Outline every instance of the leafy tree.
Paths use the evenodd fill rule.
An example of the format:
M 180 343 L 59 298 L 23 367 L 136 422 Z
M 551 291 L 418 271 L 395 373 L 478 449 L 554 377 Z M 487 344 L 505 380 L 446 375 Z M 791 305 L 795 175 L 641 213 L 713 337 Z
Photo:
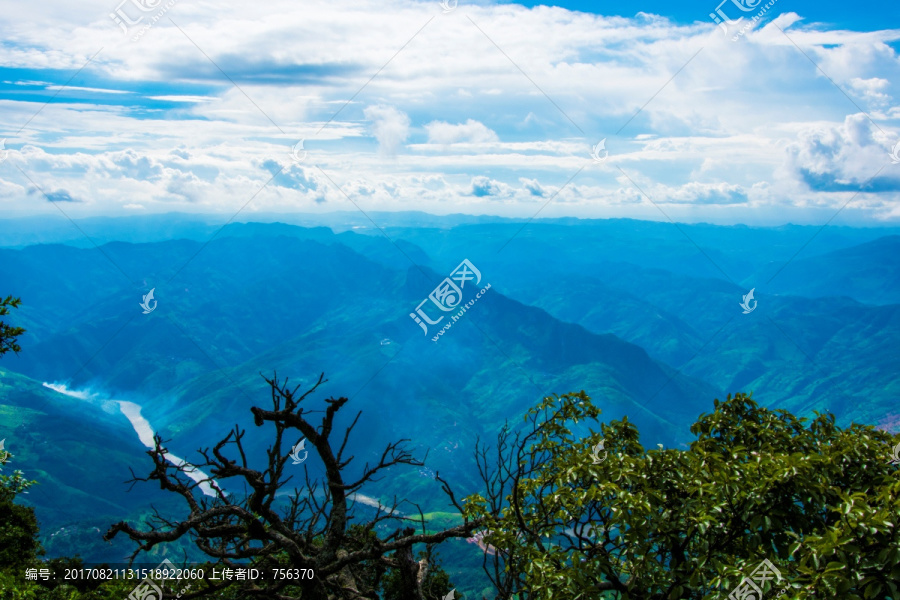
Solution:
M 199 484 L 186 475 L 193 467 L 172 465 L 165 459 L 166 449 L 157 435 L 155 448 L 148 452 L 156 467 L 149 477 L 133 481 L 158 481 L 161 488 L 182 496 L 188 512 L 181 520 L 170 520 L 157 513 L 146 531 L 124 522 L 115 523 L 104 536 L 108 540 L 123 532 L 139 545 L 133 556 L 165 543 L 191 538 L 202 552 L 216 560 L 219 567 L 235 567 L 247 562 L 270 573 L 273 568 L 305 569 L 314 574 L 312 578 L 224 582 L 207 581 L 183 597 L 196 598 L 240 587 L 242 597 L 315 600 L 376 598 L 382 577 L 393 568 L 400 582 L 395 600 L 423 600 L 426 562 L 413 560 L 413 547 L 435 544 L 453 537 L 468 537 L 481 521 L 464 519 L 462 525 L 439 531 L 428 531 L 420 509 L 418 521 L 400 515 L 396 497 L 389 507 L 378 506 L 373 517 L 354 524 L 353 495 L 388 468 L 399 465 L 423 466 L 404 448 L 405 439 L 388 445 L 375 465 L 366 464 L 353 476 L 347 472 L 353 457 L 346 454 L 348 440 L 362 413 L 358 413 L 335 448 L 332 441 L 335 415 L 348 403 L 347 397 L 326 399 L 324 411 L 310 409 L 308 397 L 325 381 L 322 375 L 304 394 L 275 378 L 264 378 L 271 388 L 272 410 L 252 407 L 255 425 L 274 424 L 273 441 L 266 453 L 266 467 L 262 471 L 251 468 L 243 442 L 245 432 L 237 426 L 212 449 L 199 450 L 204 460 L 195 466 L 210 476 Z M 324 481 L 312 480 L 306 467 L 306 485 L 302 491 L 295 489 L 287 502 L 280 506 L 276 497 L 289 483 L 284 468 L 289 456 L 284 441 L 296 439 L 297 430 L 324 464 Z M 200 484 L 212 484 L 216 498 L 203 497 L 198 490 Z M 449 485 L 438 477 L 451 502 L 461 510 Z M 311 414 L 324 413 L 317 425 L 310 421 Z M 250 491 L 242 496 L 235 492 L 243 487 Z
M 4 515 L 0 522 L 0 568 L 11 567 L 16 568 L 34 561 L 37 556 L 44 553 L 37 539 L 38 526 L 33 508 L 24 507 L 13 503 L 17 494 L 24 492 L 37 482 L 25 479 L 22 471 L 17 470 L 11 475 L 0 474 L 0 515 Z M 0 320 L 0 357 L 8 351 L 18 352 L 22 349 L 17 343 L 17 337 L 25 332 L 24 328 L 11 326 Z M 9 308 L 18 308 L 22 300 L 8 296 L 4 299 L 0 299 L 0 316 L 9 315 Z M 5 448 L 5 440 L 0 440 L 0 471 L 13 457 Z
M 43 550 L 37 538 L 39 529 L 33 508 L 21 506 L 13 502 L 17 494 L 23 492 L 37 482 L 24 479 L 22 471 L 17 470 L 11 475 L 0 475 L 0 547 L 0 569 L 9 568 L 18 569 L 35 561 L 38 556 L 43 554 Z M 4 449 L 4 444 L 0 441 L 0 470 L 11 461 L 12 455 Z
M 22 349 L 17 343 L 17 338 L 25 332 L 24 328 L 11 326 L 0 319 L 0 356 L 6 353 L 10 350 L 17 354 Z M 21 303 L 21 299 L 8 296 L 4 299 L 0 299 L 0 317 L 5 316 L 9 314 L 9 308 L 18 308 Z
M 800 419 L 783 410 L 766 410 L 742 393 L 715 404 L 715 412 L 701 416 L 691 429 L 697 438 L 687 450 L 642 448 L 636 427 L 625 418 L 579 437 L 573 432 L 598 419 L 599 411 L 584 392 L 549 397 L 527 413 L 522 429 L 504 429 L 493 449 L 479 443 L 476 453 L 486 494 L 467 497 L 466 515 L 472 520 L 482 519 L 486 526 L 484 567 L 497 588 L 497 598 L 674 600 L 724 598 L 765 559 L 781 572 L 782 598 L 900 599 L 900 537 L 896 523 L 900 514 L 900 479 L 896 466 L 889 463 L 891 445 L 900 440 L 869 426 L 836 427 L 833 415 L 818 415 L 814 420 Z

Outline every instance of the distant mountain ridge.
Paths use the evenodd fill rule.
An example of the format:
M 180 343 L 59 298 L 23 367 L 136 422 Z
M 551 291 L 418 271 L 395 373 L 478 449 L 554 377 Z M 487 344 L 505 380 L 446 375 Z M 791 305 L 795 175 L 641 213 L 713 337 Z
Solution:
M 776 264 L 760 272 L 759 278 L 772 279 L 769 290 L 773 293 L 810 297 L 849 296 L 861 302 L 869 304 L 900 304 L 900 262 L 897 258 L 900 254 L 900 235 L 890 235 L 847 248 L 812 257 L 800 258 L 787 265 L 781 273 L 775 274 Z

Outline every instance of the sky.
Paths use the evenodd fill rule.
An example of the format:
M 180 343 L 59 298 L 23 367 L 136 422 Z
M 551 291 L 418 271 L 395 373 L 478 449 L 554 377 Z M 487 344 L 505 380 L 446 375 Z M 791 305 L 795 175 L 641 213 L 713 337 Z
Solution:
M 599 1 L 550 5 L 464 1 L 273 1 L 258 3 L 187 0 L 87 0 L 76 4 L 52 1 L 5 5 L 0 25 L 0 215 L 112 216 L 178 212 L 237 214 L 247 219 L 255 212 L 416 211 L 525 217 L 623 217 L 712 223 L 896 225 L 900 222 L 900 11 L 896 3 L 775 0 L 610 3 Z

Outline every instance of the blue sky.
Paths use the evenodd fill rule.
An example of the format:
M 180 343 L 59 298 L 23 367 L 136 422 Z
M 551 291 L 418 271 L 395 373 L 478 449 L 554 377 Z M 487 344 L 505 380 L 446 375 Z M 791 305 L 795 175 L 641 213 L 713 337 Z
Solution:
M 833 29 L 852 29 L 858 31 L 875 31 L 884 28 L 885 24 L 896 23 L 900 18 L 900 7 L 895 3 L 878 0 L 866 0 L 859 2 L 847 2 L 832 0 L 779 0 L 784 3 L 777 12 L 788 11 L 802 15 L 809 22 L 821 23 Z M 634 17 L 639 11 L 664 16 L 676 23 L 686 24 L 703 19 L 717 7 L 717 2 L 711 7 L 699 2 L 673 2 L 669 0 L 649 0 L 636 3 L 631 2 L 623 3 L 596 0 L 592 1 L 558 2 L 550 4 L 574 11 L 628 17 Z M 549 4 L 545 2 L 519 2 L 522 6 L 531 7 Z
M 896 224 L 900 217 L 900 167 L 890 156 L 900 138 L 900 66 L 897 4 L 748 0 L 683 3 L 644 2 L 621 6 L 603 2 L 544 5 L 480 2 L 325 2 L 210 5 L 182 0 L 90 0 L 75 7 L 55 0 L 36 6 L 19 5 L 4 12 L 0 60 L 0 208 L 3 214 L 112 215 L 166 212 L 298 212 L 411 210 L 513 216 L 627 217 L 732 223 Z M 726 34 L 709 17 L 717 8 L 734 22 Z

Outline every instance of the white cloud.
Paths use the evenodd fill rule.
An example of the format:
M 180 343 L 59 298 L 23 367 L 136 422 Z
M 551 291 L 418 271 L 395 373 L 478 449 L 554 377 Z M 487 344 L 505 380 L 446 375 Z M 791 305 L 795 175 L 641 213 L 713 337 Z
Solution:
M 481 198 L 486 197 L 498 197 L 506 195 L 509 190 L 509 186 L 485 176 L 477 176 L 472 178 L 470 192 L 471 195 Z
M 806 128 L 799 132 L 798 139 L 787 147 L 789 166 L 796 177 L 804 181 L 810 188 L 820 191 L 843 191 L 860 189 L 865 184 L 875 183 L 879 187 L 900 191 L 900 175 L 893 170 L 883 168 L 890 163 L 890 149 L 895 140 L 888 137 L 872 124 L 868 117 L 862 114 L 851 114 L 840 125 L 824 124 Z
M 889 88 L 889 82 L 885 79 L 875 77 L 867 79 L 855 78 L 850 79 L 848 83 L 853 90 L 864 99 L 875 106 L 881 107 L 886 106 L 890 103 L 891 99 L 890 95 L 884 92 Z
M 372 124 L 372 131 L 379 144 L 379 149 L 384 155 L 392 156 L 397 153 L 401 145 L 409 136 L 410 121 L 407 115 L 393 107 L 380 105 L 367 107 L 364 111 L 364 115 Z
M 525 189 L 533 196 L 542 197 L 546 195 L 546 191 L 540 184 L 537 179 L 520 178 L 519 180 L 522 184 Z
M 497 134 L 482 123 L 469 118 L 465 123 L 455 125 L 441 121 L 435 121 L 425 125 L 428 136 L 428 142 L 435 144 L 451 144 L 460 142 L 479 143 L 500 142 Z
M 174 102 L 193 103 L 208 102 L 216 99 L 213 98 L 202 96 L 178 95 L 164 95 L 160 96 L 148 96 L 149 99 L 156 100 Z
M 70 91 L 81 91 L 112 94 L 130 94 L 131 92 L 123 90 L 119 90 L 87 87 L 54 85 L 47 85 L 44 89 L 51 90 L 61 90 L 66 89 Z
M 542 214 L 586 215 L 654 209 L 619 176 L 621 167 L 674 217 L 784 219 L 792 208 L 821 223 L 810 207 L 832 213 L 888 159 L 886 151 L 900 136 L 900 107 L 896 103 L 900 64 L 893 48 L 900 31 L 839 31 L 787 12 L 765 25 L 733 44 L 710 23 L 679 24 L 657 16 L 615 17 L 571 12 L 558 7 L 478 4 L 467 6 L 468 19 L 448 18 L 433 22 L 434 3 L 364 0 L 347 7 L 319 0 L 304 5 L 278 0 L 265 5 L 178 3 L 167 13 L 183 32 L 163 18 L 136 43 L 129 42 L 110 18 L 107 0 L 89 0 L 77 6 L 52 0 L 43 4 L 14 3 L 5 14 L 0 66 L 30 69 L 14 83 L 60 93 L 51 103 L 10 93 L 0 97 L 0 139 L 7 137 L 8 159 L 46 190 L 62 190 L 81 202 L 66 205 L 73 213 L 180 210 L 234 211 L 252 198 L 246 210 L 356 209 L 330 180 L 366 209 L 494 212 L 519 216 L 533 215 L 535 203 L 559 193 Z M 868 219 L 898 219 L 896 177 L 889 168 L 847 208 Z M 0 197 L 5 209 L 44 210 L 17 169 L 0 168 Z M 272 173 L 264 164 L 288 164 L 290 148 L 303 137 L 308 154 L 302 168 L 291 167 L 266 186 Z M 590 163 L 589 148 L 605 137 L 611 155 L 602 166 Z M 93 56 L 71 88 L 53 68 L 75 73 Z M 853 103 L 873 117 L 874 126 Z

